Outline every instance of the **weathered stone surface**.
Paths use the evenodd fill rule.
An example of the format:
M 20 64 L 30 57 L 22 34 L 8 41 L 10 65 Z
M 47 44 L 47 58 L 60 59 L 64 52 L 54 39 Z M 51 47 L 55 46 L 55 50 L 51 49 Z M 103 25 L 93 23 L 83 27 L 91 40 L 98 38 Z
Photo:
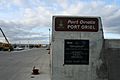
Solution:
M 108 78 L 107 73 L 107 69 L 105 59 L 103 55 L 104 53 L 104 49 L 103 45 L 104 41 L 102 25 L 101 20 L 99 17 L 95 17 L 98 19 L 99 23 L 99 27 L 98 32 L 92 32 L 86 31 L 88 32 L 76 31 L 55 31 L 55 26 L 54 22 L 56 17 L 53 17 L 53 22 L 52 43 L 51 48 L 52 62 L 51 60 L 52 64 L 52 74 L 51 76 L 52 80 L 107 80 Z M 68 41 L 68 39 L 72 40 L 70 39 L 77 40 L 75 39 L 80 40 L 89 40 L 89 64 L 87 65 L 68 65 L 64 64 L 64 57 L 65 59 L 64 54 L 65 54 L 64 51 L 65 46 L 64 43 L 67 38 Z

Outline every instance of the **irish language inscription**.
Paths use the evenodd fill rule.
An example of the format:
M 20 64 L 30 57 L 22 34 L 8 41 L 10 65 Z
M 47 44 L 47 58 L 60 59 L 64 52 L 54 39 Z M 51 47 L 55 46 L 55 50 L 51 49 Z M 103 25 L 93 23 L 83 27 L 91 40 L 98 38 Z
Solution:
M 65 40 L 64 45 L 64 49 L 65 47 L 64 52 L 64 64 L 70 64 L 73 65 L 71 64 L 75 65 L 79 64 L 77 65 L 82 64 L 88 65 L 89 63 L 89 40 Z

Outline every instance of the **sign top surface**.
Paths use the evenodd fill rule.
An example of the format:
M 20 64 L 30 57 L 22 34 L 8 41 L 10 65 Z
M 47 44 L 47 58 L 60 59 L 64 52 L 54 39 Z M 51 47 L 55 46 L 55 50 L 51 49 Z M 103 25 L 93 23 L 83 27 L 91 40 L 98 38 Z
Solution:
M 91 32 L 97 32 L 99 28 L 99 23 L 98 18 L 94 17 L 70 17 L 58 16 L 60 17 L 55 16 L 55 31 L 76 31 Z

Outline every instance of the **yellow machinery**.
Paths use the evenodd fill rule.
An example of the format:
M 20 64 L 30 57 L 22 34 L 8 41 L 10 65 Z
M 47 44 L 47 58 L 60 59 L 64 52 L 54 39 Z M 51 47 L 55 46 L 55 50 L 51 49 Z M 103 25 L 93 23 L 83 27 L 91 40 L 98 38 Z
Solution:
M 5 43 L 1 43 L 0 46 L 0 50 L 5 51 L 9 51 L 13 50 L 12 45 L 10 44 Z
M 13 48 L 12 46 L 9 42 L 2 29 L 0 27 L 0 30 L 2 33 L 7 43 L 0 43 L 0 50 L 6 50 L 10 51 L 14 49 Z
M 34 47 L 37 48 L 41 48 L 42 45 L 40 44 L 35 44 Z
M 3 44 L 4 43 L 0 42 L 0 51 L 2 48 Z

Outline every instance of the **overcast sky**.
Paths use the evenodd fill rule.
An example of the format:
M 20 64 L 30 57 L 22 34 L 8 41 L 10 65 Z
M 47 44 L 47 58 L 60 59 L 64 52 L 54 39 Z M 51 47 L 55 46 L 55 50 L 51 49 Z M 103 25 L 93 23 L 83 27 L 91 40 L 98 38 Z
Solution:
M 116 39 L 120 39 L 120 0 L 0 0 L 0 26 L 3 30 L 11 43 L 48 43 L 49 37 L 49 27 L 51 30 L 52 26 L 52 16 L 55 15 L 62 15 L 81 16 L 100 16 L 102 19 L 104 30 L 104 34 L 105 38 Z M 1 33 L 0 34 L 0 41 L 5 41 Z

